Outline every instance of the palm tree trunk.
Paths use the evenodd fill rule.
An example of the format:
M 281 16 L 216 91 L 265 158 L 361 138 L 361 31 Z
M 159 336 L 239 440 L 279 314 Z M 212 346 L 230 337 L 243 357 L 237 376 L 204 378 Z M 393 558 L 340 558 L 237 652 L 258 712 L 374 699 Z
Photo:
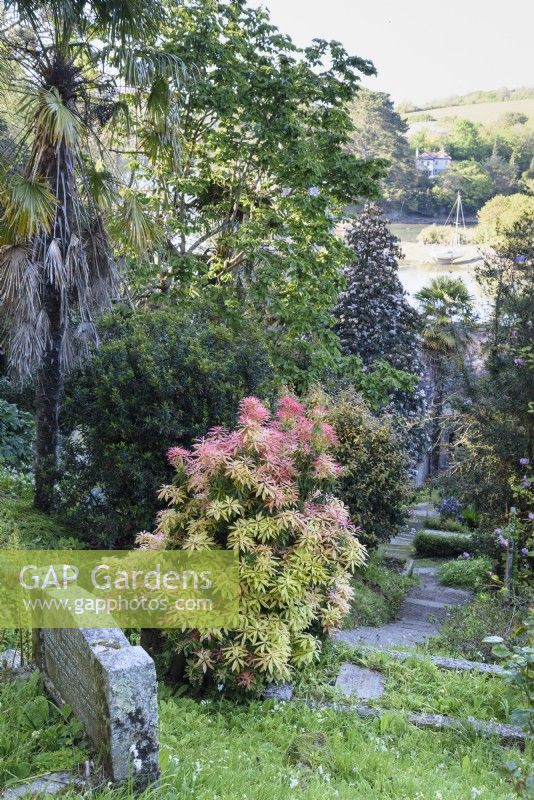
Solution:
M 36 453 L 34 505 L 39 511 L 48 512 L 52 509 L 54 487 L 57 477 L 57 460 L 60 398 L 63 384 L 61 365 L 61 354 L 65 332 L 65 323 L 62 318 L 61 299 L 59 291 L 48 282 L 44 290 L 44 308 L 49 320 L 49 336 L 42 362 L 37 376 L 36 397 L 35 403 L 36 411 Z
M 437 475 L 440 467 L 440 462 L 442 431 L 444 403 L 444 378 L 441 370 L 436 370 L 434 381 L 433 413 L 432 418 L 431 448 L 430 469 L 431 476 Z
M 63 385 L 63 365 L 62 360 L 66 330 L 65 287 L 60 285 L 60 280 L 46 276 L 42 290 L 42 307 L 48 321 L 48 333 L 41 365 L 38 372 L 35 403 L 36 419 L 36 452 L 34 505 L 39 511 L 50 512 L 53 506 L 54 490 L 58 469 L 58 443 L 60 402 Z M 46 252 L 52 241 L 59 245 L 62 259 L 65 265 L 71 237 L 71 225 L 74 185 L 74 173 L 73 154 L 63 141 L 58 147 L 49 141 L 47 149 L 47 156 L 43 159 L 44 175 L 57 200 L 57 209 L 52 233 L 45 241 L 43 256 L 43 269 L 46 258 Z M 75 77 L 71 68 L 64 67 L 59 73 L 63 73 L 63 86 L 57 87 L 63 95 Z

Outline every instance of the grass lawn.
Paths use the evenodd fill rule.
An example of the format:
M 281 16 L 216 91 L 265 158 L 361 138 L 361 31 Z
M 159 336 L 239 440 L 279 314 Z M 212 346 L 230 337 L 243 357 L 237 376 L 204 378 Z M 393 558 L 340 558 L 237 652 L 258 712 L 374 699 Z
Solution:
M 534 99 L 528 98 L 518 100 L 486 102 L 429 109 L 422 112 L 411 112 L 406 115 L 407 122 L 411 126 L 411 117 L 416 117 L 422 113 L 428 114 L 438 121 L 446 118 L 457 117 L 486 125 L 492 124 L 505 114 L 511 112 L 523 113 L 529 117 L 528 125 L 534 128 Z M 419 123 L 432 127 L 432 122 Z
M 500 677 L 481 674 L 441 670 L 422 654 L 402 662 L 394 659 L 383 653 L 360 650 L 341 643 L 334 645 L 326 643 L 319 665 L 304 671 L 296 685 L 296 694 L 304 699 L 321 700 L 344 700 L 333 686 L 342 662 L 349 662 L 378 671 L 382 674 L 385 681 L 385 691 L 382 697 L 371 704 L 387 709 L 424 712 L 464 718 L 471 716 L 484 720 L 510 723 L 511 710 L 521 704 L 520 695 Z
M 302 703 L 284 704 L 253 702 L 241 706 L 225 700 L 196 701 L 190 698 L 173 698 L 167 689 L 162 689 L 159 703 L 162 775 L 161 788 L 143 793 L 143 800 L 185 798 L 200 800 L 287 800 L 298 797 L 316 800 L 339 798 L 349 800 L 455 800 L 475 798 L 482 800 L 512 800 L 515 796 L 503 765 L 509 760 L 525 765 L 528 757 L 512 749 L 504 749 L 492 740 L 465 733 L 420 731 L 394 713 L 380 720 L 363 720 L 348 712 L 311 711 Z M 0 773 L 3 785 L 15 771 L 19 778 L 73 766 L 86 756 L 79 742 L 79 730 L 72 718 L 65 719 L 41 696 L 36 679 L 28 683 L 0 685 Z M 120 800 L 133 794 L 127 787 L 120 789 L 105 788 L 92 796 L 103 800 Z M 71 792 L 64 797 L 80 799 L 83 795 Z

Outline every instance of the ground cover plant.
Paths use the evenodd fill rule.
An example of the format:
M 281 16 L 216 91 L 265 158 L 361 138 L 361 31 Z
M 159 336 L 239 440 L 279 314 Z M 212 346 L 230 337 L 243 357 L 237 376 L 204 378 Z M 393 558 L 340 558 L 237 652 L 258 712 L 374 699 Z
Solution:
M 477 719 L 497 721 L 511 723 L 512 712 L 520 703 L 520 693 L 506 684 L 503 678 L 465 672 L 444 670 L 440 669 L 428 659 L 415 657 L 402 662 L 391 659 L 381 654 L 367 653 L 362 656 L 362 663 L 366 666 L 380 671 L 386 679 L 384 695 L 376 703 L 384 708 L 408 711 L 418 711 L 461 718 L 473 717 Z
M 53 771 L 69 770 L 80 764 L 88 755 L 83 742 L 81 724 L 73 717 L 69 707 L 59 709 L 44 696 L 39 674 L 35 672 L 27 681 L 0 681 L 0 786 L 9 786 L 29 777 Z
M 470 589 L 476 591 L 480 590 L 491 583 L 491 571 L 492 565 L 489 559 L 483 557 L 471 558 L 467 552 L 466 554 L 455 561 L 450 561 L 442 565 L 439 572 L 439 579 L 442 584 L 449 586 Z
M 380 555 L 373 553 L 365 567 L 357 570 L 352 579 L 352 584 L 354 591 L 354 597 L 352 598 L 350 610 L 343 623 L 343 627 L 374 626 L 385 624 L 395 619 L 402 603 L 410 588 L 417 583 L 417 579 L 400 574 L 400 563 L 397 570 L 386 565 Z
M 529 755 L 512 748 L 502 748 L 494 740 L 463 733 L 421 731 L 407 724 L 395 712 L 380 721 L 365 721 L 350 713 L 311 710 L 302 703 L 285 704 L 253 702 L 238 706 L 226 700 L 205 700 L 199 703 L 189 698 L 173 698 L 164 690 L 159 703 L 161 729 L 162 771 L 161 788 L 140 794 L 140 800 L 170 800 L 182 795 L 199 800 L 291 800 L 301 797 L 310 800 L 397 800 L 401 797 L 416 800 L 458 800 L 462 798 L 484 800 L 515 800 L 516 796 L 505 763 L 512 760 L 527 772 Z M 96 794 L 97 800 L 130 800 L 132 793 L 125 787 L 121 789 L 104 789 Z M 82 797 L 67 793 L 66 800 Z
M 437 636 L 432 638 L 422 647 L 431 654 L 466 658 L 471 660 L 492 662 L 496 660 L 492 652 L 493 645 L 484 641 L 487 636 L 501 636 L 505 642 L 509 642 L 515 628 L 520 625 L 533 601 L 531 594 L 525 593 L 515 593 L 509 596 L 501 591 L 485 591 L 476 595 L 469 604 L 451 609 L 448 617 Z
M 359 703 L 357 699 L 348 699 L 337 690 L 334 685 L 342 663 L 348 662 L 380 672 L 385 680 L 385 691 L 380 699 L 365 702 L 371 705 L 406 712 L 421 712 L 446 715 L 465 719 L 469 717 L 510 723 L 513 710 L 521 704 L 521 695 L 519 690 L 508 685 L 504 678 L 474 673 L 444 670 L 433 664 L 429 658 L 420 652 L 403 661 L 396 660 L 384 653 L 365 648 L 351 647 L 342 643 L 326 645 L 318 663 L 305 669 L 296 684 L 296 695 L 303 699 L 335 701 L 345 703 Z
M 67 526 L 58 518 L 42 513 L 34 508 L 32 500 L 33 486 L 31 476 L 26 473 L 17 473 L 0 465 L 0 548 L 27 549 L 69 549 L 82 546 L 73 533 L 72 528 Z

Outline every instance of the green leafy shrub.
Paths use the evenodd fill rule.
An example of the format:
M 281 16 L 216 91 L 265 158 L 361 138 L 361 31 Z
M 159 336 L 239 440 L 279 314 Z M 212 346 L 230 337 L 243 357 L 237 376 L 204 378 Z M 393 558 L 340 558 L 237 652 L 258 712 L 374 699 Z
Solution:
M 261 392 L 261 386 L 270 375 L 268 359 L 259 334 L 244 320 L 233 328 L 210 321 L 208 309 L 189 314 L 164 309 L 133 314 L 122 311 L 105 318 L 100 325 L 101 346 L 82 370 L 71 376 L 66 387 L 63 428 L 66 433 L 74 432 L 66 446 L 63 462 L 64 476 L 60 485 L 60 509 L 90 543 L 107 547 L 130 544 L 136 532 L 151 526 L 157 509 L 156 492 L 172 475 L 165 459 L 166 450 L 177 442 L 187 447 L 215 424 L 233 425 L 238 399 L 250 392 Z
M 176 467 L 175 483 L 162 488 L 160 495 L 170 506 L 160 514 L 155 534 L 143 533 L 137 538 L 142 547 L 199 550 L 214 548 L 232 549 L 239 555 L 241 599 L 238 623 L 233 630 L 177 631 L 167 634 L 187 662 L 186 673 L 192 683 L 201 683 L 208 676 L 229 687 L 257 691 L 265 680 L 289 680 L 292 670 L 313 661 L 320 651 L 321 638 L 339 625 L 349 609 L 353 591 L 350 585 L 350 571 L 364 562 L 365 553 L 344 505 L 329 493 L 340 468 L 328 452 L 336 445 L 335 431 L 325 418 L 327 409 L 316 407 L 306 416 L 303 407 L 290 396 L 280 399 L 274 416 L 253 396 L 241 401 L 237 429 L 231 433 L 217 427 L 191 451 L 178 447 L 169 450 L 169 459 Z
M 534 731 L 534 609 L 530 608 L 527 618 L 522 626 L 516 631 L 517 635 L 526 634 L 526 640 L 525 644 L 514 644 L 510 646 L 506 646 L 502 637 L 494 636 L 486 637 L 484 641 L 493 645 L 492 652 L 497 658 L 506 660 L 504 664 L 509 672 L 508 677 L 509 682 L 521 692 L 524 705 L 516 707 L 512 713 L 512 721 L 524 728 L 533 735 Z
M 33 416 L 25 411 L 21 411 L 17 406 L 0 398 L 0 462 L 8 467 L 19 470 L 31 466 L 33 459 L 33 450 L 35 431 Z
M 436 534 L 423 530 L 416 534 L 414 541 L 414 546 L 418 556 L 425 557 L 452 558 L 463 554 L 470 551 L 471 541 L 470 536 L 453 535 L 447 536 Z
M 404 576 L 399 572 L 387 567 L 375 552 L 371 556 L 367 564 L 356 571 L 352 581 L 354 592 L 350 611 L 344 622 L 344 627 L 354 627 L 360 625 L 378 626 L 389 622 L 395 619 L 409 589 L 416 583 L 416 579 Z
M 477 591 L 481 589 L 489 583 L 492 564 L 488 559 L 482 557 L 476 558 L 464 558 L 460 557 L 458 560 L 449 562 L 441 566 L 439 573 L 439 579 L 442 584 L 449 586 L 471 589 Z
M 336 459 L 343 466 L 343 472 L 338 481 L 337 492 L 349 510 L 353 520 L 362 530 L 360 539 L 369 548 L 373 548 L 395 536 L 407 519 L 407 508 L 411 495 L 408 478 L 408 465 L 406 455 L 387 418 L 373 416 L 358 395 L 347 393 L 329 402 L 328 409 L 329 418 L 336 430 L 339 442 L 335 450 Z
M 38 673 L 34 673 L 28 680 L 0 683 L 0 783 L 3 787 L 15 784 L 20 780 L 50 772 L 72 769 L 87 757 L 82 744 L 83 739 L 81 725 L 73 716 L 69 706 L 59 710 L 44 696 Z
M 424 524 L 427 529 L 442 530 L 453 532 L 466 533 L 466 528 L 459 520 L 440 517 L 442 516 L 429 515 L 424 518 Z

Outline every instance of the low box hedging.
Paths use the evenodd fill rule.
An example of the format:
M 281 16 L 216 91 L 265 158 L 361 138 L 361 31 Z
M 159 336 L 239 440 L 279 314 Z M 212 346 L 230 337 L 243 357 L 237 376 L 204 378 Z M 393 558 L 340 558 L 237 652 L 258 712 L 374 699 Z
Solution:
M 424 518 L 424 523 L 427 529 L 431 529 L 448 531 L 452 532 L 465 533 L 465 526 L 460 521 L 453 519 L 446 519 L 436 515 L 430 515 Z
M 472 544 L 471 537 L 462 535 L 453 535 L 447 536 L 431 533 L 427 531 L 420 531 L 416 536 L 414 540 L 414 545 L 417 555 L 421 557 L 434 557 L 451 558 L 459 556 L 465 552 L 469 552 Z

